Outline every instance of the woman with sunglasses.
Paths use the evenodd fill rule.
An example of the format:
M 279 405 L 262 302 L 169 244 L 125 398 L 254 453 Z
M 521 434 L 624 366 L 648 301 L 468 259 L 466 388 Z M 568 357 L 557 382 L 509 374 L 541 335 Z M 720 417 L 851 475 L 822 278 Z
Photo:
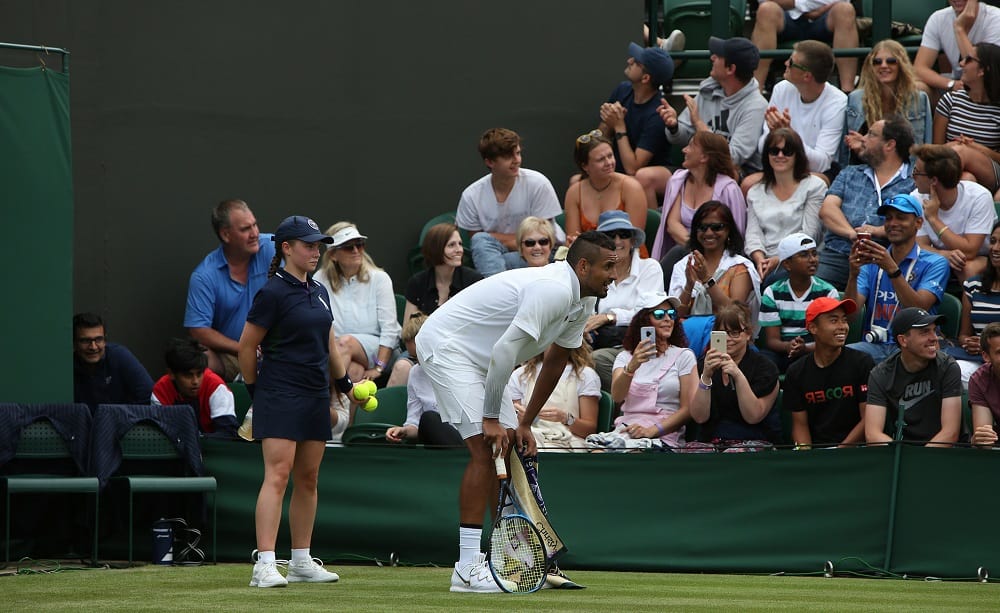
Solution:
M 634 178 L 615 171 L 615 158 L 610 141 L 598 129 L 577 138 L 574 151 L 574 160 L 581 172 L 580 179 L 569 187 L 564 198 L 565 228 L 569 244 L 580 233 L 597 229 L 598 216 L 605 211 L 620 210 L 627 213 L 633 225 L 641 228 L 645 227 L 647 211 L 646 198 L 642 187 Z M 646 257 L 645 247 L 641 245 L 641 253 Z
M 743 256 L 744 240 L 733 219 L 731 210 L 723 203 L 709 200 L 696 211 L 692 221 L 692 231 L 688 244 L 691 253 L 674 265 L 668 286 L 668 293 L 680 299 L 679 312 L 681 317 L 716 314 L 720 308 L 736 303 L 748 304 L 753 317 L 752 321 L 756 323 L 760 302 L 760 279 L 757 269 L 750 260 Z
M 718 309 L 713 330 L 727 332 L 726 352 L 720 352 L 709 347 L 705 355 L 691 408 L 691 416 L 700 426 L 699 441 L 719 447 L 739 446 L 752 450 L 770 446 L 781 441 L 781 428 L 780 411 L 776 404 L 779 388 L 779 374 L 776 366 L 751 348 L 753 324 L 756 320 L 744 304 L 731 304 Z
M 326 230 L 333 238 L 332 246 L 323 254 L 317 280 L 326 287 L 330 296 L 339 353 L 352 380 L 378 379 L 391 364 L 398 343 L 401 329 L 397 319 L 395 296 L 391 279 L 385 271 L 377 267 L 365 250 L 367 236 L 361 235 L 353 223 L 342 220 Z
M 585 327 L 585 337 L 594 349 L 594 361 L 604 389 L 610 390 L 614 360 L 621 350 L 627 327 L 640 309 L 643 296 L 664 292 L 664 275 L 659 263 L 651 258 L 641 259 L 638 248 L 645 242 L 645 232 L 631 223 L 627 215 L 621 211 L 608 211 L 601 214 L 597 230 L 614 239 L 616 250 L 616 279 L 609 284 L 606 296 L 598 300 L 595 313 L 589 317 Z
M 802 232 L 819 242 L 822 229 L 819 211 L 827 190 L 826 182 L 810 173 L 803 143 L 797 133 L 789 128 L 780 128 L 770 132 L 766 138 L 762 159 L 763 179 L 751 187 L 747 195 L 748 212 L 745 249 L 754 263 L 765 287 L 785 276 L 784 270 L 778 266 L 778 243 L 785 237 Z
M 622 403 L 622 414 L 615 421 L 616 429 L 633 439 L 644 438 L 659 439 L 671 447 L 679 447 L 685 445 L 685 424 L 690 416 L 690 403 L 697 381 L 698 372 L 694 353 L 688 349 L 683 327 L 677 321 L 678 300 L 661 293 L 647 295 L 642 302 L 643 306 L 629 324 L 624 341 L 624 349 L 615 360 L 612 377 L 611 394 L 613 401 Z M 653 340 L 641 339 L 641 329 L 648 326 L 654 328 L 655 336 Z
M 848 95 L 847 112 L 844 135 L 839 154 L 840 167 L 862 163 L 858 156 L 863 151 L 864 135 L 875 122 L 896 115 L 904 116 L 913 127 L 915 144 L 925 144 L 932 135 L 932 116 L 929 99 L 923 83 L 919 81 L 904 47 L 893 39 L 886 39 L 876 43 L 862 64 L 859 87 Z
M 516 234 L 516 238 L 521 258 L 520 267 L 533 267 L 544 266 L 550 263 L 555 239 L 552 225 L 546 220 L 539 217 L 529 216 L 524 219 L 519 226 Z
M 732 160 L 728 143 L 723 136 L 709 132 L 701 131 L 695 133 L 684 150 L 683 168 L 673 174 L 667 183 L 660 222 L 650 256 L 658 260 L 665 271 L 671 270 L 674 264 L 684 256 L 691 234 L 693 216 L 702 204 L 708 201 L 719 201 L 728 207 L 740 233 L 744 232 L 746 225 L 746 202 L 737 182 L 738 172 Z
M 938 144 L 948 144 L 954 147 L 962 160 L 963 171 L 974 176 L 975 180 L 996 195 L 1000 187 L 1000 95 L 1000 46 L 989 43 L 980 43 L 974 46 L 975 55 L 967 55 L 959 60 L 962 68 L 961 80 L 965 89 L 947 92 L 942 96 L 935 110 L 933 126 L 933 143 Z

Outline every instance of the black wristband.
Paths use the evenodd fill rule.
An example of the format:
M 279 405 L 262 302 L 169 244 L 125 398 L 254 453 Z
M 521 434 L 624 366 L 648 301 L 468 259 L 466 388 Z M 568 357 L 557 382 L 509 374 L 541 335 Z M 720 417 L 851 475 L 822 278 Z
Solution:
M 893 279 L 900 277 L 902 275 L 902 271 L 901 268 L 897 267 L 897 270 L 894 272 L 886 274 L 888 278 Z
M 245 387 L 251 399 L 252 401 L 254 397 L 256 384 L 254 383 L 245 383 Z
M 350 392 L 353 387 L 353 383 L 349 377 L 346 373 L 342 378 L 336 379 L 335 378 L 334 383 L 340 392 L 346 394 Z

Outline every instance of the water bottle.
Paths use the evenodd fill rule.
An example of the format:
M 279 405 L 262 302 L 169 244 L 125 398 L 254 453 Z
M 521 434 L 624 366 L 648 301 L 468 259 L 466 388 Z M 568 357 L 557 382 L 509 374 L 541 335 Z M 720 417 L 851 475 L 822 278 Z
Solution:
M 152 523 L 152 563 L 160 565 L 173 565 L 173 544 L 174 540 L 173 533 L 172 522 L 163 518 Z

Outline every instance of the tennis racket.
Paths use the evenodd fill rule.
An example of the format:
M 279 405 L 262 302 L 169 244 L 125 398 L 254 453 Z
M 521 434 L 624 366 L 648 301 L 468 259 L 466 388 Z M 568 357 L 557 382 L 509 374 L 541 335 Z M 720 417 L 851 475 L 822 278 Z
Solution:
M 488 564 L 493 577 L 503 591 L 514 593 L 529 593 L 537 591 L 545 584 L 548 573 L 549 561 L 543 539 L 529 518 L 523 514 L 511 490 L 511 482 L 504 463 L 504 459 L 501 455 L 494 460 L 500 487 L 499 502 L 496 519 L 490 537 L 490 550 L 488 554 Z

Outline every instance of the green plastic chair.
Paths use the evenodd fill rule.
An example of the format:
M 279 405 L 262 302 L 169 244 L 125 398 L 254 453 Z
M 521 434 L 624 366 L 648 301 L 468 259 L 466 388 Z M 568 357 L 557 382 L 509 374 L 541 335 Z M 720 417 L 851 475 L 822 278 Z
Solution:
M 945 315 L 946 319 L 942 328 L 942 332 L 945 337 L 951 339 L 957 338 L 960 326 L 962 307 L 961 301 L 952 294 L 944 293 L 941 300 L 938 310 L 940 314 Z
M 5 566 L 10 563 L 12 496 L 19 494 L 91 494 L 94 498 L 92 557 L 92 565 L 96 565 L 98 556 L 99 498 L 99 481 L 96 477 L 43 474 L 18 474 L 4 477 L 6 483 L 5 506 Z M 49 420 L 44 418 L 25 426 L 21 429 L 19 442 L 14 455 L 14 459 L 43 463 L 54 461 L 61 462 L 72 458 L 63 438 L 55 429 Z M 80 432 L 79 436 L 90 437 L 88 432 Z M 6 405 L 0 405 L 0 410 L 4 410 Z M 86 406 L 82 406 L 80 410 L 87 410 Z
M 252 400 L 244 382 L 240 381 L 235 381 L 226 384 L 234 395 L 236 417 L 238 423 L 242 423 L 252 403 Z
M 601 397 L 599 401 L 599 410 L 597 424 L 597 432 L 609 432 L 612 428 L 614 405 L 611 395 L 606 390 L 601 390 Z
M 406 303 L 406 299 L 404 295 L 396 293 L 394 294 L 395 298 L 395 302 L 397 315 L 397 319 L 398 323 L 402 326 L 404 322 L 404 315 Z

